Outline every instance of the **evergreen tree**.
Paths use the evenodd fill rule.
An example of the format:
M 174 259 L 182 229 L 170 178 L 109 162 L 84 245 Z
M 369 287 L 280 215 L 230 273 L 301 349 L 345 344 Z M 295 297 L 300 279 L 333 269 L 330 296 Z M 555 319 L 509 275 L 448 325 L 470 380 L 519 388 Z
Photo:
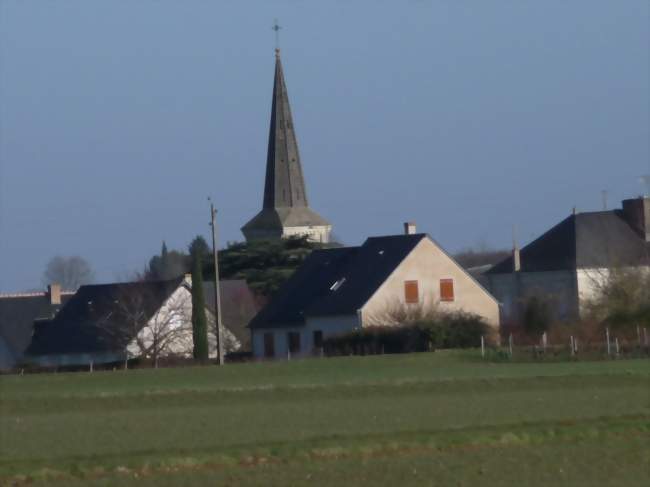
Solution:
M 196 255 L 200 255 L 202 262 L 206 263 L 206 258 L 211 252 L 210 248 L 207 243 L 204 237 L 198 234 L 191 242 L 188 247 L 189 253 L 192 258 Z
M 197 252 L 192 259 L 192 317 L 193 339 L 193 355 L 196 360 L 207 361 L 209 355 L 207 329 L 207 321 L 205 311 L 205 301 L 203 289 L 202 264 L 201 253 Z

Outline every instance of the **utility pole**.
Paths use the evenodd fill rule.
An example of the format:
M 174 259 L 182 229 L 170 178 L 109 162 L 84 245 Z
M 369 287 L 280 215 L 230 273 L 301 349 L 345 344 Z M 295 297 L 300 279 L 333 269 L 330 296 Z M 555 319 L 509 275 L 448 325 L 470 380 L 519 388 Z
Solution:
M 212 231 L 212 241 L 214 264 L 214 288 L 215 310 L 215 316 L 217 332 L 217 345 L 218 365 L 224 365 L 224 353 L 222 329 L 221 314 L 219 275 L 217 243 L 216 215 L 217 211 L 214 206 L 210 198 L 207 199 L 210 201 L 210 206 L 211 220 L 210 224 Z

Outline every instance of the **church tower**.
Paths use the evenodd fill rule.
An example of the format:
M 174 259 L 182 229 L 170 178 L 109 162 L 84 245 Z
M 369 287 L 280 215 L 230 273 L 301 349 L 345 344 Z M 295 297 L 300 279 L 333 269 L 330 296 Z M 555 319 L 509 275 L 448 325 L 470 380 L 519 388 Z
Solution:
M 275 74 L 267 157 L 263 206 L 262 210 L 246 224 L 241 229 L 247 241 L 285 238 L 290 236 L 307 235 L 311 241 L 326 243 L 330 241 L 331 224 L 315 212 L 309 206 L 301 163 L 280 56 L 280 51 L 276 48 Z

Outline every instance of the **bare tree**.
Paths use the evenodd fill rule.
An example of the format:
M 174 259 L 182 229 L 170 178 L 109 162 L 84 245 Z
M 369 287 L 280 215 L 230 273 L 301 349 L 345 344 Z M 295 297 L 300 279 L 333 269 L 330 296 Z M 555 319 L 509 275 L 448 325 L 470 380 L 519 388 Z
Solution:
M 193 348 L 191 316 L 191 296 L 188 290 L 181 286 L 164 299 L 144 283 L 124 289 L 116 296 L 112 308 L 96 324 L 107 338 L 121 348 L 125 348 L 130 357 L 131 356 L 153 361 L 154 367 L 158 367 L 160 358 L 170 356 L 191 357 Z
M 79 256 L 72 256 L 68 257 L 60 256 L 54 256 L 48 263 L 43 275 L 43 284 L 48 285 L 54 283 L 59 283 L 63 289 L 72 290 L 76 290 L 82 285 L 91 283 L 94 278 L 94 273 L 89 263 L 83 258 Z
M 588 315 L 600 322 L 606 322 L 611 325 L 627 328 L 642 324 L 646 325 L 650 324 L 650 268 L 646 267 L 615 267 L 605 270 L 596 270 L 588 274 L 591 285 L 591 292 L 586 307 Z

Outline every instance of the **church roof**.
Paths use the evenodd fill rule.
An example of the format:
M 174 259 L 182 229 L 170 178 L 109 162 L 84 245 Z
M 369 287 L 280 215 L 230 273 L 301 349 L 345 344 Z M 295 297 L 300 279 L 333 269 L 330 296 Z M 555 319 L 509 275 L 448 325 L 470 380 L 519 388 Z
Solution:
M 279 50 L 276 49 L 275 71 L 267 156 L 263 208 L 259 213 L 244 226 L 241 230 L 280 230 L 284 227 L 299 226 L 317 226 L 330 225 L 327 221 L 309 208 L 308 200 L 297 141 Z
M 594 268 L 609 268 L 619 266 L 649 265 L 650 245 L 634 231 L 625 219 L 621 210 L 580 213 L 571 215 L 522 249 L 520 255 L 522 272 L 537 272 Z M 492 267 L 486 274 L 500 274 L 513 272 L 513 260 L 512 256 Z
M 293 123 L 287 89 L 283 73 L 279 50 L 276 50 L 276 57 L 274 83 L 268 146 L 265 186 L 263 208 L 290 207 L 307 207 L 308 203 L 295 130 Z
M 306 316 L 345 315 L 354 314 L 366 303 L 397 267 L 423 239 L 427 238 L 426 234 L 410 234 L 368 238 L 362 246 L 317 250 L 313 251 L 301 266 L 281 288 L 273 299 L 250 323 L 249 328 L 265 328 L 289 324 L 302 325 Z

